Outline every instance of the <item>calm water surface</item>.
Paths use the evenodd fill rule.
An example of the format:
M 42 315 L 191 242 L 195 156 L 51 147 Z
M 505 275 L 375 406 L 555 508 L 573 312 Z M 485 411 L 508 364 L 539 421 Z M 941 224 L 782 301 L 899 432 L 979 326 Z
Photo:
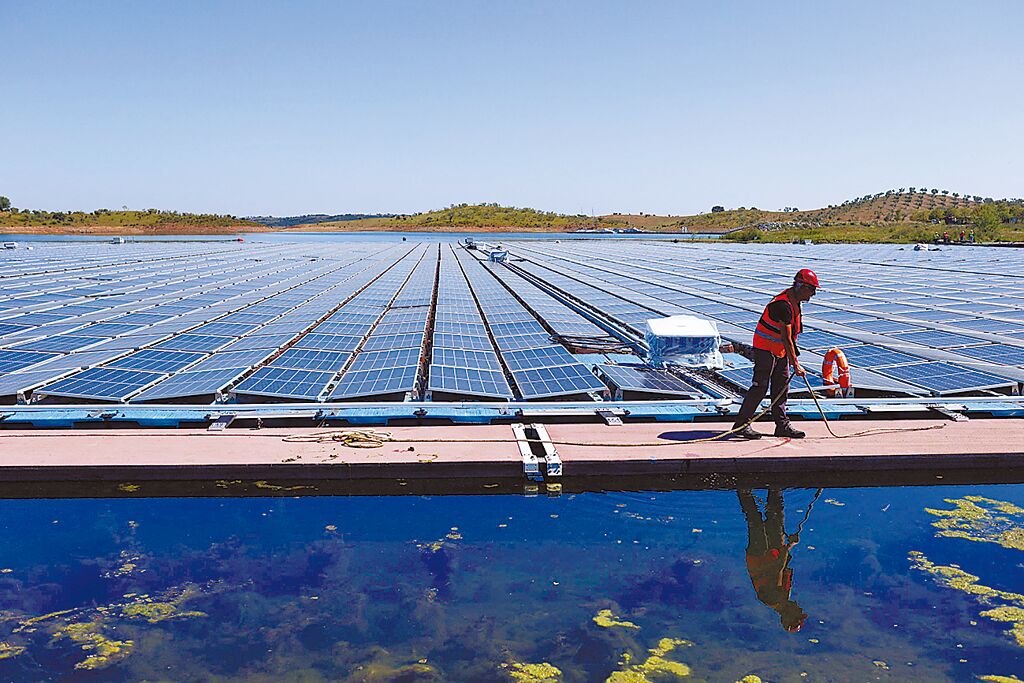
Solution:
M 965 681 L 1024 673 L 1024 506 L 1024 486 L 1000 485 L 815 490 L 630 492 L 566 494 L 556 498 L 489 495 L 463 496 L 0 500 L 0 681 L 121 681 L 553 680 L 588 681 L 699 680 L 732 682 L 754 674 L 764 681 Z M 144 486 L 125 485 L 128 495 L 145 495 Z

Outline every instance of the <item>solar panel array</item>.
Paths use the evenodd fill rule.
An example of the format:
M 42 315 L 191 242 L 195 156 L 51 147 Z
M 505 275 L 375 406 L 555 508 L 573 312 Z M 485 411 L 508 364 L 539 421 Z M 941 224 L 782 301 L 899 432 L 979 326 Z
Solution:
M 523 241 L 511 246 L 517 268 L 588 300 L 595 300 L 611 316 L 640 334 L 645 318 L 689 313 L 717 320 L 724 338 L 750 345 L 754 325 L 768 300 L 791 284 L 794 272 L 808 266 L 817 272 L 825 287 L 804 309 L 804 332 L 799 339 L 803 363 L 820 385 L 815 369 L 825 351 L 836 346 L 844 349 L 853 366 L 857 386 L 919 395 L 1016 390 L 1024 376 L 1024 284 L 1017 274 L 1024 260 L 1016 251 L 961 247 L 940 252 L 919 252 L 893 245 L 718 245 L 616 240 L 579 242 Z M 719 376 L 742 387 L 749 382 L 749 372 L 725 370 Z
M 636 356 L 569 351 L 614 340 L 608 330 L 627 330 L 639 336 L 648 318 L 687 313 L 715 319 L 725 338 L 747 344 L 766 301 L 787 286 L 797 268 L 812 267 L 826 286 L 804 310 L 805 332 L 799 337 L 805 366 L 812 372 L 827 349 L 838 345 L 848 354 L 856 386 L 919 396 L 1013 391 L 1024 378 L 1024 284 L 1018 275 L 1024 260 L 1018 251 L 964 247 L 929 253 L 882 245 L 842 246 L 685 244 L 640 240 L 527 240 L 508 243 L 511 259 L 502 265 L 453 245 L 370 242 L 263 243 L 207 242 L 40 244 L 32 250 L 5 251 L 0 266 L 0 392 L 3 401 L 153 402 L 270 401 L 587 399 L 588 395 L 706 396 L 700 379 L 636 367 Z M 720 371 L 718 378 L 741 389 L 749 382 L 749 366 Z

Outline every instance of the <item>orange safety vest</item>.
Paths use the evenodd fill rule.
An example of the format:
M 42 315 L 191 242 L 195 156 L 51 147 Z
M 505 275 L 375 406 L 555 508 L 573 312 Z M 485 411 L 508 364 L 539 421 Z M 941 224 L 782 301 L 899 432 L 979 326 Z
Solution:
M 753 339 L 753 347 L 758 349 L 767 350 L 777 357 L 785 358 L 785 347 L 783 343 L 783 325 L 772 320 L 769 316 L 768 307 L 776 301 L 785 301 L 790 307 L 792 312 L 791 335 L 795 347 L 797 335 L 802 331 L 800 307 L 789 300 L 786 290 L 772 299 L 766 307 L 755 329 Z

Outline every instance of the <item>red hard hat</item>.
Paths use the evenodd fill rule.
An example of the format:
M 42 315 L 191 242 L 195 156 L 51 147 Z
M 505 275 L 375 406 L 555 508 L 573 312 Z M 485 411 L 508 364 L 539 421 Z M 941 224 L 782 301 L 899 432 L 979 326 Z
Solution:
M 795 274 L 794 283 L 799 283 L 811 286 L 815 288 L 819 288 L 819 282 L 815 273 L 809 269 L 802 269 Z

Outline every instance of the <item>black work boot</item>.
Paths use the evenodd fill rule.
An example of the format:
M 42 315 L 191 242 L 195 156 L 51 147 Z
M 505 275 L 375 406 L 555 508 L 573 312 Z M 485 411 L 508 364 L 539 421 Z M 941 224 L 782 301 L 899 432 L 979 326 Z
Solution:
M 746 425 L 741 429 L 733 433 L 732 436 L 739 438 L 751 440 L 760 439 L 763 435 L 753 429 L 750 425 Z
M 788 423 L 783 426 L 777 426 L 774 433 L 774 436 L 795 439 L 800 439 L 805 437 L 805 432 L 795 429 Z

